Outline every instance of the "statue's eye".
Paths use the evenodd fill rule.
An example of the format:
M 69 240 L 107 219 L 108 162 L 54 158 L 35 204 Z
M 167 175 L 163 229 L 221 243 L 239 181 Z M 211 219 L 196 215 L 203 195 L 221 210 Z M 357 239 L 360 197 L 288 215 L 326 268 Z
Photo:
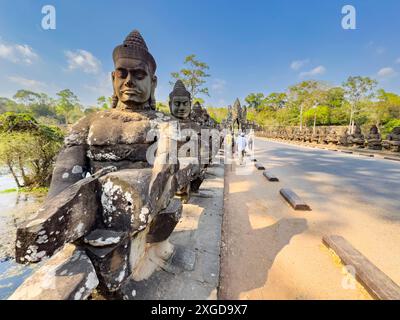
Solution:
M 122 79 L 126 78 L 128 74 L 127 70 L 123 69 L 117 69 L 116 71 L 116 75 L 118 78 L 122 78 Z
M 188 104 L 187 100 L 185 103 L 184 101 L 184 106 L 187 106 Z
M 179 107 L 180 103 L 181 102 L 177 101 L 175 102 L 175 106 Z
M 147 75 L 146 72 L 142 71 L 138 71 L 135 73 L 135 77 L 140 80 L 144 79 L 146 76 Z

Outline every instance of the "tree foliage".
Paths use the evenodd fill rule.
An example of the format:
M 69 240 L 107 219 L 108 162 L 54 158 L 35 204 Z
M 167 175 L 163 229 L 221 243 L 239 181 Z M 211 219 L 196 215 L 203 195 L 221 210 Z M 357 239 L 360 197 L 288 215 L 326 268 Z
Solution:
M 247 118 L 262 126 L 287 125 L 297 126 L 301 124 L 312 127 L 315 118 L 316 125 L 345 125 L 357 123 L 366 127 L 376 124 L 383 134 L 390 132 L 400 121 L 400 96 L 382 89 L 375 91 L 376 81 L 367 77 L 348 77 L 342 86 L 330 86 L 325 83 L 313 80 L 301 82 L 289 87 L 286 92 L 274 92 L 266 96 L 262 93 L 250 93 L 245 99 L 249 109 Z
M 38 123 L 30 114 L 17 114 L 10 111 L 0 115 L 0 164 L 6 166 L 11 172 L 18 187 L 41 187 L 49 184 L 52 168 L 54 158 L 58 153 L 63 141 L 63 134 L 60 128 L 53 126 L 49 126 Z
M 188 67 L 182 69 L 178 72 L 172 72 L 171 75 L 174 81 L 170 81 L 170 85 L 174 85 L 175 81 L 179 79 L 182 80 L 187 90 L 191 93 L 192 99 L 196 99 L 201 94 L 209 96 L 209 92 L 208 88 L 204 86 L 206 82 L 206 78 L 211 76 L 206 72 L 209 70 L 209 66 L 204 62 L 202 62 L 196 59 L 196 55 L 192 54 L 185 58 L 184 65 Z
M 223 119 L 225 119 L 227 116 L 228 112 L 227 108 L 220 108 L 208 107 L 207 110 L 211 118 L 215 120 L 217 123 L 221 123 Z
M 54 98 L 44 93 L 39 93 L 27 90 L 18 90 L 11 100 L 10 98 L 0 97 L 0 113 L 8 112 L 23 113 L 32 115 L 37 120 L 44 124 L 53 125 L 63 124 L 64 125 L 68 125 L 75 122 L 80 118 L 87 114 L 101 110 L 111 108 L 111 97 L 100 96 L 97 100 L 97 105 L 84 107 L 80 104 L 77 96 L 69 89 L 64 89 L 56 94 L 58 98 Z
M 359 113 L 364 100 L 373 97 L 373 90 L 377 84 L 376 80 L 374 80 L 368 77 L 354 76 L 356 77 L 351 76 L 343 83 L 343 87 L 345 91 L 345 94 L 350 106 L 350 114 L 349 125 L 351 133 L 353 130 L 355 119 Z

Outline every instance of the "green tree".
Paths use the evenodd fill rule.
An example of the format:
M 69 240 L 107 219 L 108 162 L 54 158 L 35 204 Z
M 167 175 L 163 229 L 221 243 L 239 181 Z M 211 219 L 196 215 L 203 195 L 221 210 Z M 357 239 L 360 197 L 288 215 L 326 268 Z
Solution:
M 209 96 L 209 92 L 208 88 L 203 85 L 206 83 L 206 78 L 211 76 L 206 72 L 209 70 L 209 66 L 204 62 L 202 62 L 196 59 L 196 55 L 192 54 L 185 58 L 184 63 L 187 67 L 182 69 L 178 72 L 172 72 L 171 75 L 174 81 L 170 81 L 170 85 L 174 85 L 175 81 L 179 79 L 182 80 L 187 90 L 191 93 L 192 99 L 197 99 L 199 94 L 203 94 Z
M 53 99 L 44 93 L 37 93 L 32 91 L 26 90 L 18 90 L 13 97 L 17 103 L 10 105 L 10 103 L 7 111 L 17 112 L 28 113 L 32 114 L 35 118 L 50 118 L 59 121 L 61 120 L 57 114 L 55 108 L 55 103 Z
M 345 102 L 345 96 L 344 98 L 345 93 L 344 89 L 340 87 L 333 87 L 331 88 L 330 88 L 326 91 L 325 98 L 321 103 L 330 107 L 331 109 L 338 108 L 342 107 Z
M 6 112 L 9 111 L 17 111 L 17 103 L 14 101 L 8 98 L 2 97 L 0 97 L 0 113 Z M 24 109 L 25 111 L 25 108 Z
M 263 93 L 250 93 L 245 99 L 246 103 L 248 104 L 249 108 L 254 108 L 252 109 L 258 110 L 262 108 L 265 98 Z
M 288 96 L 289 102 L 293 104 L 299 108 L 299 112 L 300 130 L 302 130 L 303 124 L 303 111 L 316 105 L 320 103 L 324 95 L 324 90 L 326 90 L 326 85 L 320 82 L 313 80 L 304 81 L 289 88 Z
M 41 187 L 49 184 L 52 170 L 52 166 L 54 158 L 61 148 L 63 140 L 63 135 L 61 131 L 58 127 L 43 125 L 39 123 L 29 114 L 8 112 L 0 115 L 0 164 L 7 166 L 13 176 L 18 187 Z
M 160 102 L 157 102 L 156 105 L 156 110 L 163 113 L 168 115 L 169 113 L 170 115 L 170 110 L 168 105 L 164 103 Z
M 343 83 L 343 87 L 345 91 L 345 95 L 350 104 L 350 110 L 349 131 L 353 134 L 354 126 L 354 121 L 355 115 L 360 112 L 361 102 L 366 99 L 373 97 L 373 90 L 377 84 L 376 80 L 374 80 L 368 77 L 354 76 L 356 77 L 350 76 L 347 81 Z
M 225 119 L 227 116 L 228 112 L 227 108 L 218 108 L 209 106 L 207 109 L 208 112 L 211 118 L 215 120 L 217 123 L 221 123 L 223 119 Z
M 197 98 L 192 99 L 192 104 L 193 106 L 196 102 L 201 103 L 199 104 L 203 106 L 205 102 L 205 100 L 201 98 L 197 97 Z
M 69 124 L 70 122 L 70 117 L 72 113 L 77 106 L 79 102 L 78 97 L 69 89 L 65 89 L 57 93 L 58 98 L 59 97 L 57 101 L 56 108 L 57 113 L 63 116 L 65 124 Z
M 18 102 L 23 104 L 27 106 L 38 102 L 40 98 L 40 94 L 27 90 L 18 90 L 14 96 L 12 97 Z
M 112 98 L 110 97 L 100 96 L 97 100 L 97 104 L 99 108 L 103 110 L 110 109 L 112 104 Z
M 319 105 L 305 111 L 304 114 L 304 119 L 306 123 L 308 126 L 319 125 L 329 125 L 330 123 L 330 118 L 331 114 L 329 106 L 323 105 Z
M 375 124 L 379 127 L 383 123 L 390 121 L 390 119 L 400 119 L 400 96 L 394 93 L 388 92 L 382 89 L 377 91 L 377 102 L 373 106 L 372 110 L 369 110 L 373 119 L 375 120 Z
M 270 108 L 275 111 L 282 108 L 286 105 L 287 101 L 287 97 L 286 93 L 281 93 L 273 92 L 266 97 L 263 102 L 265 106 L 269 107 Z

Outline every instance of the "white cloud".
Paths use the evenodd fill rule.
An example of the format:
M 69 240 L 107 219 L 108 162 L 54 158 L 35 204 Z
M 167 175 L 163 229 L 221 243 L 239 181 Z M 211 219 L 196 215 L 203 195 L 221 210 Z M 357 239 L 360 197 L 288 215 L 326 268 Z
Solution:
M 386 67 L 381 69 L 380 69 L 377 74 L 378 77 L 388 79 L 386 78 L 391 78 L 397 76 L 397 72 L 392 68 L 390 67 Z
M 309 71 L 303 72 L 300 73 L 300 77 L 302 77 L 315 76 L 324 74 L 326 72 L 326 68 L 324 66 L 320 65 L 321 66 L 316 67 Z
M 213 84 L 211 86 L 212 90 L 218 93 L 221 93 L 224 89 L 226 85 L 226 81 L 222 79 L 214 79 Z
M 297 71 L 298 70 L 300 69 L 304 66 L 309 63 L 309 59 L 304 59 L 306 60 L 296 60 L 291 63 L 290 68 Z
M 65 54 L 67 58 L 68 66 L 68 70 L 80 69 L 87 73 L 98 74 L 101 69 L 101 62 L 91 53 L 85 50 L 79 49 L 74 51 L 66 51 Z
M 38 56 L 30 46 L 25 44 L 12 44 L 0 43 L 0 58 L 5 59 L 14 63 L 20 63 L 29 65 L 33 63 L 38 57 Z
M 42 82 L 36 80 L 24 78 L 25 77 L 15 76 L 9 76 L 8 79 L 10 81 L 16 83 L 25 89 L 40 89 L 46 87 L 46 84 Z

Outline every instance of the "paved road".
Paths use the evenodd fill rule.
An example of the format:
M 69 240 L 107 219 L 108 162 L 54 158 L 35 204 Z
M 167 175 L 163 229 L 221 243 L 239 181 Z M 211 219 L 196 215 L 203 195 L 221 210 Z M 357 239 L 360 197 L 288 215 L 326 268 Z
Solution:
M 270 171 L 281 179 L 279 183 L 268 182 L 260 171 L 252 170 L 247 176 L 244 168 L 234 165 L 226 174 L 225 191 L 226 195 L 224 225 L 224 248 L 222 260 L 221 298 L 260 299 L 370 299 L 369 295 L 358 285 L 348 279 L 337 260 L 321 243 L 322 236 L 328 234 L 338 234 L 343 236 L 396 282 L 400 283 L 400 162 L 365 157 L 257 139 L 256 144 L 256 157 Z M 312 207 L 312 212 L 294 212 L 278 194 L 281 187 L 290 187 Z

